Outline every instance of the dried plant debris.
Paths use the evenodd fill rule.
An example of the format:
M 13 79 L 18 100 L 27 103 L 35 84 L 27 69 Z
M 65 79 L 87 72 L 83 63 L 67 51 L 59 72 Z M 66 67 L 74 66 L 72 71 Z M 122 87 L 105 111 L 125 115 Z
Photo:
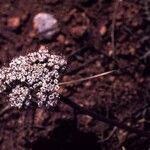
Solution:
M 56 105 L 59 95 L 57 92 L 59 88 L 58 80 L 59 78 L 60 73 L 65 67 L 67 63 L 64 57 L 62 56 L 49 54 L 48 49 L 47 50 L 44 46 L 40 47 L 39 51 L 37 52 L 30 53 L 25 56 L 21 56 L 17 58 L 14 59 L 10 62 L 8 67 L 2 67 L 0 70 L 0 93 L 6 92 L 7 93 L 8 91 L 8 98 L 10 105 L 16 107 L 20 108 L 24 105 L 29 106 L 32 101 L 36 102 L 39 107 L 44 106 L 52 106 Z

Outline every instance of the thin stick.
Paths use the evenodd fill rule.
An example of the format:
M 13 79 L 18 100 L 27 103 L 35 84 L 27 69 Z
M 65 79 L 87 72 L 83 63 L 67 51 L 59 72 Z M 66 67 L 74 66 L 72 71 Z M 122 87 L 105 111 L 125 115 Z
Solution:
M 12 109 L 12 107 L 8 106 L 7 106 L 1 110 L 0 113 L 0 117 L 8 111 Z
M 100 140 L 97 142 L 105 142 L 109 140 L 114 134 L 117 130 L 118 129 L 115 125 L 115 127 L 113 127 L 113 129 L 106 138 Z
M 112 25 L 111 36 L 112 48 L 114 54 L 115 51 L 115 30 L 116 18 L 117 12 L 119 5 L 119 0 L 116 0 L 114 7 L 113 17 L 112 20 Z
M 61 95 L 60 98 L 60 100 L 69 106 L 74 109 L 80 114 L 88 115 L 92 117 L 97 120 L 101 121 L 110 125 L 111 126 L 115 126 L 122 129 L 126 130 L 130 132 L 135 133 L 141 136 L 143 136 L 150 137 L 150 132 L 146 132 L 139 129 L 128 126 L 123 123 L 122 123 L 118 121 L 107 118 L 97 113 L 83 107 L 82 107 L 79 105 L 75 103 L 68 98 Z
M 89 61 L 88 61 L 85 63 L 73 69 L 67 71 L 65 74 L 72 74 L 76 72 L 80 72 L 79 71 L 87 66 L 95 61 L 100 57 L 98 56 L 96 56 L 93 58 Z M 70 58 L 69 62 L 71 60 Z
M 116 71 L 117 70 L 113 70 L 111 71 L 110 71 L 99 74 L 89 77 L 82 78 L 75 80 L 73 80 L 65 82 L 59 83 L 59 85 L 74 84 L 72 83 L 82 82 L 88 80 L 89 80 L 100 77 L 107 75 Z

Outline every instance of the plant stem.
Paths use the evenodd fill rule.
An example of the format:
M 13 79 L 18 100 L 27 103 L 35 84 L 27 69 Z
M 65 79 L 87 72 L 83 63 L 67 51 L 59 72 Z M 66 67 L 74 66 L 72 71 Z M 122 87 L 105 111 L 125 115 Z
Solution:
M 88 109 L 80 106 L 72 101 L 68 98 L 61 95 L 60 100 L 64 103 L 68 105 L 74 109 L 80 114 L 88 115 L 92 117 L 97 120 L 101 121 L 110 125 L 111 126 L 115 126 L 122 129 L 126 130 L 130 132 L 135 133 L 141 136 L 150 137 L 150 132 L 147 132 L 140 130 L 139 129 L 128 126 L 118 121 L 107 118 L 103 116 Z
M 110 71 L 98 74 L 88 77 L 81 78 L 76 80 L 73 80 L 65 82 L 59 83 L 59 85 L 73 84 L 74 83 L 86 81 L 92 79 L 96 78 L 107 75 L 116 71 L 118 70 L 113 70 L 111 71 Z

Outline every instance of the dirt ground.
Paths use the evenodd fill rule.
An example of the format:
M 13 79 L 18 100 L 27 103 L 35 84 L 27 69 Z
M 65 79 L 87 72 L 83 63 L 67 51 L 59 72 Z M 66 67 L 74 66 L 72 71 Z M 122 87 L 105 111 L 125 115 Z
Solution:
M 113 0 L 54 0 L 0 0 L 0 66 L 6 65 L 15 57 L 31 51 L 37 51 L 40 45 L 44 45 L 55 52 L 64 54 L 68 60 L 68 64 L 66 72 L 62 75 L 61 82 L 62 82 L 89 76 L 115 69 L 120 71 L 115 73 L 99 78 L 80 83 L 65 85 L 61 87 L 62 94 L 80 105 L 90 109 L 108 118 L 117 120 L 132 127 L 136 127 L 144 131 L 150 131 L 150 59 L 150 42 L 150 0 L 131 0 Z M 1 96 L 0 105 L 0 150 L 75 150 L 80 149 L 91 150 L 150 150 L 150 142 L 149 138 L 140 136 L 98 121 L 91 117 L 86 115 L 75 115 L 74 110 L 60 101 L 57 107 L 50 110 L 42 108 L 37 108 L 22 110 L 15 108 L 8 109 L 4 111 L 8 104 L 6 99 Z M 43 40 L 38 36 L 33 35 L 33 26 L 32 22 L 35 15 L 40 12 L 52 13 L 58 20 L 60 30 L 51 40 Z

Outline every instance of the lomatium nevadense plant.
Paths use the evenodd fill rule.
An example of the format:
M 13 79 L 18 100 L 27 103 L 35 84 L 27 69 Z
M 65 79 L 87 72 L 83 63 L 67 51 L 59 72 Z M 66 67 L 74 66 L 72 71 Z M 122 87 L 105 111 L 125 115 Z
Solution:
M 64 57 L 57 55 L 51 55 L 45 47 L 41 46 L 38 52 L 36 52 L 30 53 L 25 56 L 21 56 L 17 58 L 12 59 L 12 61 L 10 62 L 8 67 L 2 67 L 0 70 L 0 93 L 4 92 L 8 93 L 8 100 L 11 106 L 14 106 L 20 108 L 24 105 L 25 105 L 29 106 L 32 101 L 36 102 L 39 107 L 44 106 L 54 106 L 57 102 L 59 95 L 57 92 L 59 88 L 58 80 L 59 78 L 59 74 L 62 69 L 64 69 L 67 63 Z

